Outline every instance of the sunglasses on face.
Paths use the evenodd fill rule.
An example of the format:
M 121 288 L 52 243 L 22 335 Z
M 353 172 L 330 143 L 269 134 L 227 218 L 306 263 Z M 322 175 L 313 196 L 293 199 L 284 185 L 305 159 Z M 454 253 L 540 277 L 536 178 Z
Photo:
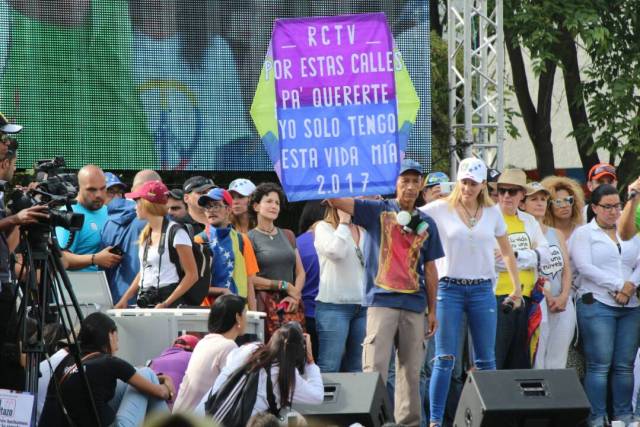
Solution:
M 521 190 L 520 188 L 507 188 L 499 187 L 498 189 L 498 193 L 501 195 L 503 195 L 507 193 L 512 197 L 516 196 Z
M 550 201 L 554 206 L 559 207 L 563 207 L 567 205 L 571 207 L 574 203 L 574 197 L 572 196 L 568 196 L 563 198 L 551 199 Z

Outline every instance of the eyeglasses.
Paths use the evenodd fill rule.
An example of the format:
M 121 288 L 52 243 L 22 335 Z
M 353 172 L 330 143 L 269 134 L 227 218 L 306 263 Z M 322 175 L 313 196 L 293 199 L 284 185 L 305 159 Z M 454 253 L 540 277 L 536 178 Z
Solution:
M 505 195 L 503 194 L 507 193 L 512 197 L 517 195 L 521 190 L 520 188 L 506 188 L 500 187 L 498 189 L 498 193 L 501 195 Z
M 218 204 L 211 204 L 204 206 L 204 210 L 207 211 L 219 211 L 221 210 L 226 206 L 222 203 Z
M 604 209 L 605 211 L 620 210 L 622 209 L 622 205 L 621 203 L 617 203 L 617 204 L 608 205 L 604 205 L 598 204 L 596 205 Z
M 563 207 L 566 205 L 571 206 L 574 204 L 574 197 L 572 196 L 568 196 L 563 198 L 551 199 L 550 202 L 551 203 L 558 208 Z

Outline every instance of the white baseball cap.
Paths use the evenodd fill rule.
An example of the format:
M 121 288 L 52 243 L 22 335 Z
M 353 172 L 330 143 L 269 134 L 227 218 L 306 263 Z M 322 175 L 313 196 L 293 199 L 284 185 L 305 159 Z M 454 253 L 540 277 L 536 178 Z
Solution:
M 255 191 L 256 187 L 249 179 L 240 178 L 232 181 L 229 185 L 228 190 L 229 192 L 233 191 L 245 197 L 249 196 Z
M 486 180 L 487 176 L 487 167 L 483 161 L 474 157 L 466 158 L 460 162 L 457 173 L 457 180 L 460 181 L 464 179 L 470 179 L 477 183 L 481 183 Z

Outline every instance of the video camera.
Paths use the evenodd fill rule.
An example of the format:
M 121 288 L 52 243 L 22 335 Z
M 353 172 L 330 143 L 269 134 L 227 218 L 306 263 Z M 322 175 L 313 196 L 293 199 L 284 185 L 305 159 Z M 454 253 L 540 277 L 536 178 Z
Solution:
M 65 159 L 60 156 L 52 159 L 38 160 L 33 167 L 36 173 L 36 187 L 28 190 L 16 189 L 10 194 L 7 207 L 14 215 L 22 210 L 37 205 L 47 205 L 49 216 L 47 225 L 51 227 L 62 227 L 71 231 L 79 231 L 84 223 L 84 215 L 74 213 L 71 208 L 72 202 L 78 193 L 77 179 L 74 174 L 60 172 L 65 165 Z M 4 185 L 0 184 L 2 191 L 4 191 Z M 66 206 L 66 211 L 59 208 Z M 42 225 L 36 224 L 35 227 Z

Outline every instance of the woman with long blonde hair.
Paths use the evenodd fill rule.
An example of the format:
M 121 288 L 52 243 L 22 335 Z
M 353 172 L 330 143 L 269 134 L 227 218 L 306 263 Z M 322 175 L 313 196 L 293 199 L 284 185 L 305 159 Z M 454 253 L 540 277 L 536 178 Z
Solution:
M 187 231 L 181 228 L 172 233 L 172 227 L 180 227 L 178 223 L 166 219 L 167 213 L 168 188 L 161 181 L 149 181 L 134 192 L 126 194 L 126 198 L 136 200 L 136 213 L 138 218 L 148 222 L 142 231 L 139 240 L 139 255 L 141 266 L 140 271 L 115 308 L 126 308 L 129 299 L 137 295 L 137 305 L 141 307 L 149 307 L 162 308 L 174 307 L 180 304 L 182 296 L 193 286 L 197 279 L 197 269 L 195 259 L 191 248 L 192 243 Z M 178 254 L 179 265 L 174 264 L 170 255 L 171 250 L 170 243 Z M 179 268 L 185 273 L 180 280 Z M 174 235 L 172 242 L 169 236 Z
M 550 207 L 546 211 L 543 223 L 562 232 L 567 241 L 575 229 L 585 223 L 585 219 L 583 216 L 584 204 L 584 193 L 578 182 L 568 177 L 556 176 L 550 176 L 543 179 L 540 183 L 550 192 L 549 201 Z
M 507 236 L 507 228 L 501 212 L 489 196 L 487 189 L 487 167 L 480 159 L 466 158 L 459 164 L 456 187 L 448 197 L 428 204 L 421 209 L 435 220 L 445 254 L 442 262 L 437 263 L 439 280 L 436 315 L 439 325 L 435 333 L 436 345 L 435 363 L 430 384 L 430 426 L 441 426 L 453 368 L 457 354 L 459 333 L 464 312 L 466 313 L 473 343 L 476 369 L 496 370 L 495 352 L 497 303 L 492 289 L 495 278 L 495 258 L 494 249 L 497 241 L 501 255 L 513 284 L 513 291 L 507 298 L 508 304 L 515 309 L 520 307 L 522 299 L 515 257 Z

